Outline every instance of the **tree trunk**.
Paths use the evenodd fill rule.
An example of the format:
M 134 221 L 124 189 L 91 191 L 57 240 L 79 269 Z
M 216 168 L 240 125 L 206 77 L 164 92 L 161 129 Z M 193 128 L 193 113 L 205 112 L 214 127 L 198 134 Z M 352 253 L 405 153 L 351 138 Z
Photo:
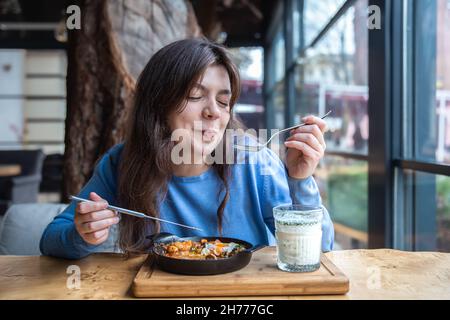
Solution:
M 123 140 L 126 128 L 125 123 L 132 104 L 135 80 L 153 53 L 168 43 L 182 38 L 200 36 L 200 30 L 189 2 L 184 0 L 78 0 L 77 4 L 81 9 L 81 29 L 69 31 L 68 48 L 67 93 L 67 110 L 65 140 L 63 200 L 67 200 L 68 195 L 78 193 L 91 176 L 97 160 L 111 147 Z

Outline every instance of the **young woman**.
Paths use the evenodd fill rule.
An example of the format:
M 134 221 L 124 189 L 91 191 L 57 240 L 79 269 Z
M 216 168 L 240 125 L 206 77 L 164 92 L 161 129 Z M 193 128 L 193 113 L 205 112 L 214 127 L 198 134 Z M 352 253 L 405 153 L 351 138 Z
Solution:
M 89 198 L 96 203 L 71 203 L 63 213 L 55 218 L 44 231 L 39 247 L 43 254 L 75 259 L 83 257 L 95 251 L 109 238 L 111 226 L 119 224 L 118 247 L 125 253 L 143 252 L 149 246 L 145 236 L 158 232 L 168 232 L 181 236 L 224 236 L 242 239 L 254 244 L 274 244 L 274 223 L 272 209 L 279 204 L 295 203 L 307 205 L 322 205 L 319 191 L 312 175 L 324 153 L 325 145 L 323 133 L 326 129 L 325 121 L 311 115 L 304 120 L 309 124 L 292 131 L 285 144 L 287 151 L 285 164 L 268 148 L 256 153 L 242 151 L 246 160 L 242 165 L 208 161 L 221 147 L 232 153 L 226 131 L 237 127 L 232 111 L 239 94 L 240 83 L 238 71 L 224 48 L 207 40 L 188 39 L 172 43 L 158 51 L 149 61 L 138 80 L 134 108 L 128 134 L 123 144 L 116 145 L 105 154 L 96 166 L 93 176 L 80 192 L 79 197 Z M 202 229 L 198 231 L 166 223 L 124 215 L 119 219 L 117 213 L 106 209 L 107 203 L 142 212 L 152 216 Z M 332 251 L 334 237 L 333 226 L 328 213 L 324 207 L 322 251 Z M 173 135 L 180 130 L 185 135 Z M 182 152 L 172 152 L 181 146 Z M 178 161 L 177 155 L 188 161 Z

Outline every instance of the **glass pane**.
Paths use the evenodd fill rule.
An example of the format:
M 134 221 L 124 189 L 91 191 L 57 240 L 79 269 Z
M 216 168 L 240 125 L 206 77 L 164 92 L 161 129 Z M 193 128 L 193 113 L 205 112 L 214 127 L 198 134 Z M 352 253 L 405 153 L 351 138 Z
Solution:
M 299 50 L 301 46 L 300 39 L 301 35 L 300 34 L 300 27 L 301 29 L 300 22 L 301 14 L 299 6 L 299 1 L 294 1 L 293 5 L 292 20 L 293 28 L 292 32 L 293 42 L 293 58 L 297 57 L 297 53 Z
M 368 30 L 365 26 L 366 20 L 367 0 L 359 0 L 351 7 L 316 46 L 306 51 L 306 55 L 296 70 L 296 102 L 297 108 L 296 121 L 306 114 L 312 113 L 320 115 L 331 109 L 334 113 L 327 119 L 330 129 L 326 136 L 328 150 L 367 154 L 369 132 L 367 107 L 368 99 Z
M 241 93 L 237 102 L 233 109 L 234 113 L 247 128 L 251 128 L 257 130 L 264 127 L 264 113 L 262 89 L 263 73 L 263 49 L 260 47 L 239 47 L 230 49 L 234 61 L 240 70 L 241 80 Z
M 304 33 L 305 45 L 309 45 L 314 38 L 316 37 L 329 21 L 336 13 L 339 9 L 345 2 L 345 0 L 305 0 L 304 3 L 303 13 L 304 15 L 303 19 L 304 21 Z
M 400 227 L 405 230 L 404 239 L 413 239 L 413 245 L 412 250 L 421 251 L 435 251 L 450 252 L 450 177 L 406 170 L 403 189 L 405 193 L 405 203 L 409 202 L 413 204 L 410 208 L 413 219 L 409 219 L 405 223 L 409 222 L 411 226 L 404 225 Z
M 327 208 L 333 221 L 335 228 L 337 249 L 367 248 L 368 214 L 368 169 L 367 162 L 341 158 L 339 157 L 327 156 L 316 171 L 315 177 L 321 191 L 323 202 Z
M 420 29 L 423 35 L 418 35 L 416 49 L 416 86 L 416 140 L 413 154 L 415 158 L 424 161 L 444 163 L 450 164 L 450 41 L 450 0 L 445 0 L 421 2 L 420 12 L 421 18 L 416 27 Z M 430 28 L 431 21 L 436 24 L 436 28 Z
M 268 57 L 269 63 L 267 67 L 268 72 L 267 76 L 268 82 L 268 92 L 272 91 L 275 84 L 279 81 L 284 78 L 285 70 L 285 42 L 281 26 L 278 29 L 274 39 L 268 51 Z
M 436 160 L 439 162 L 450 163 L 450 40 L 450 0 L 438 0 L 437 17 L 437 75 L 436 84 L 437 90 L 436 94 L 437 102 L 437 110 L 436 114 L 437 118 L 437 128 L 438 132 L 437 137 Z
M 437 216 L 436 220 L 437 224 L 437 240 L 436 246 L 438 251 L 450 252 L 450 177 L 442 176 L 436 176 L 436 183 L 437 187 L 436 190 Z
M 276 35 L 274 43 L 274 61 L 273 61 L 275 69 L 275 82 L 277 82 L 283 78 L 285 73 L 285 41 L 283 35 L 282 29 L 280 28 Z
M 274 125 L 274 128 L 284 128 L 285 126 L 285 113 L 286 107 L 285 109 L 284 81 L 280 81 L 276 86 L 274 93 L 273 105 L 274 109 L 274 117 L 273 121 Z

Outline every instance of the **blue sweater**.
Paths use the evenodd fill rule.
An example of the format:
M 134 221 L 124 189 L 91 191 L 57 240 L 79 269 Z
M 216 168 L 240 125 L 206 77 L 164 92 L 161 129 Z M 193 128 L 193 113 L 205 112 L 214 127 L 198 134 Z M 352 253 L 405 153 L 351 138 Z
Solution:
M 321 198 L 315 180 L 311 177 L 299 180 L 288 177 L 284 164 L 271 150 L 267 149 L 257 153 L 249 153 L 239 160 L 244 163 L 231 165 L 230 196 L 224 211 L 222 236 L 241 239 L 254 244 L 275 244 L 274 231 L 274 222 L 272 210 L 277 205 L 294 203 L 308 205 L 321 205 Z M 167 194 L 160 207 L 160 218 L 200 228 L 203 232 L 161 222 L 161 231 L 168 232 L 181 236 L 219 236 L 217 228 L 217 209 L 223 197 L 223 190 L 219 193 L 222 182 L 212 167 L 199 176 L 183 177 L 173 176 L 169 182 Z M 40 249 L 43 254 L 72 259 L 82 258 L 96 251 L 97 246 L 86 243 L 76 231 L 74 223 L 74 212 L 76 203 L 72 203 L 48 225 L 43 234 L 40 243 Z M 79 197 L 89 198 L 89 192 L 95 192 L 113 205 L 119 205 L 116 198 L 117 190 L 117 171 L 123 145 L 119 144 L 110 149 L 102 158 L 96 167 L 93 176 L 80 192 Z M 326 209 L 324 208 L 322 251 L 329 251 L 333 249 L 334 233 L 333 224 Z

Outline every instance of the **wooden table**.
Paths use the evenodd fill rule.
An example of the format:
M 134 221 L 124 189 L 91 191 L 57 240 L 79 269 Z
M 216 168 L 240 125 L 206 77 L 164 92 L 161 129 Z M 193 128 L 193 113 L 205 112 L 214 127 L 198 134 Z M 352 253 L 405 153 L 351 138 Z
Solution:
M 133 257 L 129 260 L 124 260 L 122 254 L 98 253 L 81 260 L 69 260 L 40 256 L 0 256 L 0 299 L 133 299 L 130 290 L 131 283 L 140 267 L 146 258 L 145 255 Z M 378 250 L 347 250 L 330 252 L 326 254 L 329 259 L 346 274 L 350 281 L 350 290 L 348 294 L 340 296 L 294 296 L 260 297 L 241 297 L 245 299 L 387 299 L 450 299 L 450 253 L 422 252 L 408 252 L 386 249 Z M 68 278 L 72 273 L 67 274 L 67 268 L 72 265 L 79 266 L 81 273 L 81 289 L 68 289 L 66 285 Z
M 0 165 L 0 176 L 10 176 L 19 175 L 21 172 L 21 166 L 19 165 L 15 165 L 11 164 L 13 165 Z

